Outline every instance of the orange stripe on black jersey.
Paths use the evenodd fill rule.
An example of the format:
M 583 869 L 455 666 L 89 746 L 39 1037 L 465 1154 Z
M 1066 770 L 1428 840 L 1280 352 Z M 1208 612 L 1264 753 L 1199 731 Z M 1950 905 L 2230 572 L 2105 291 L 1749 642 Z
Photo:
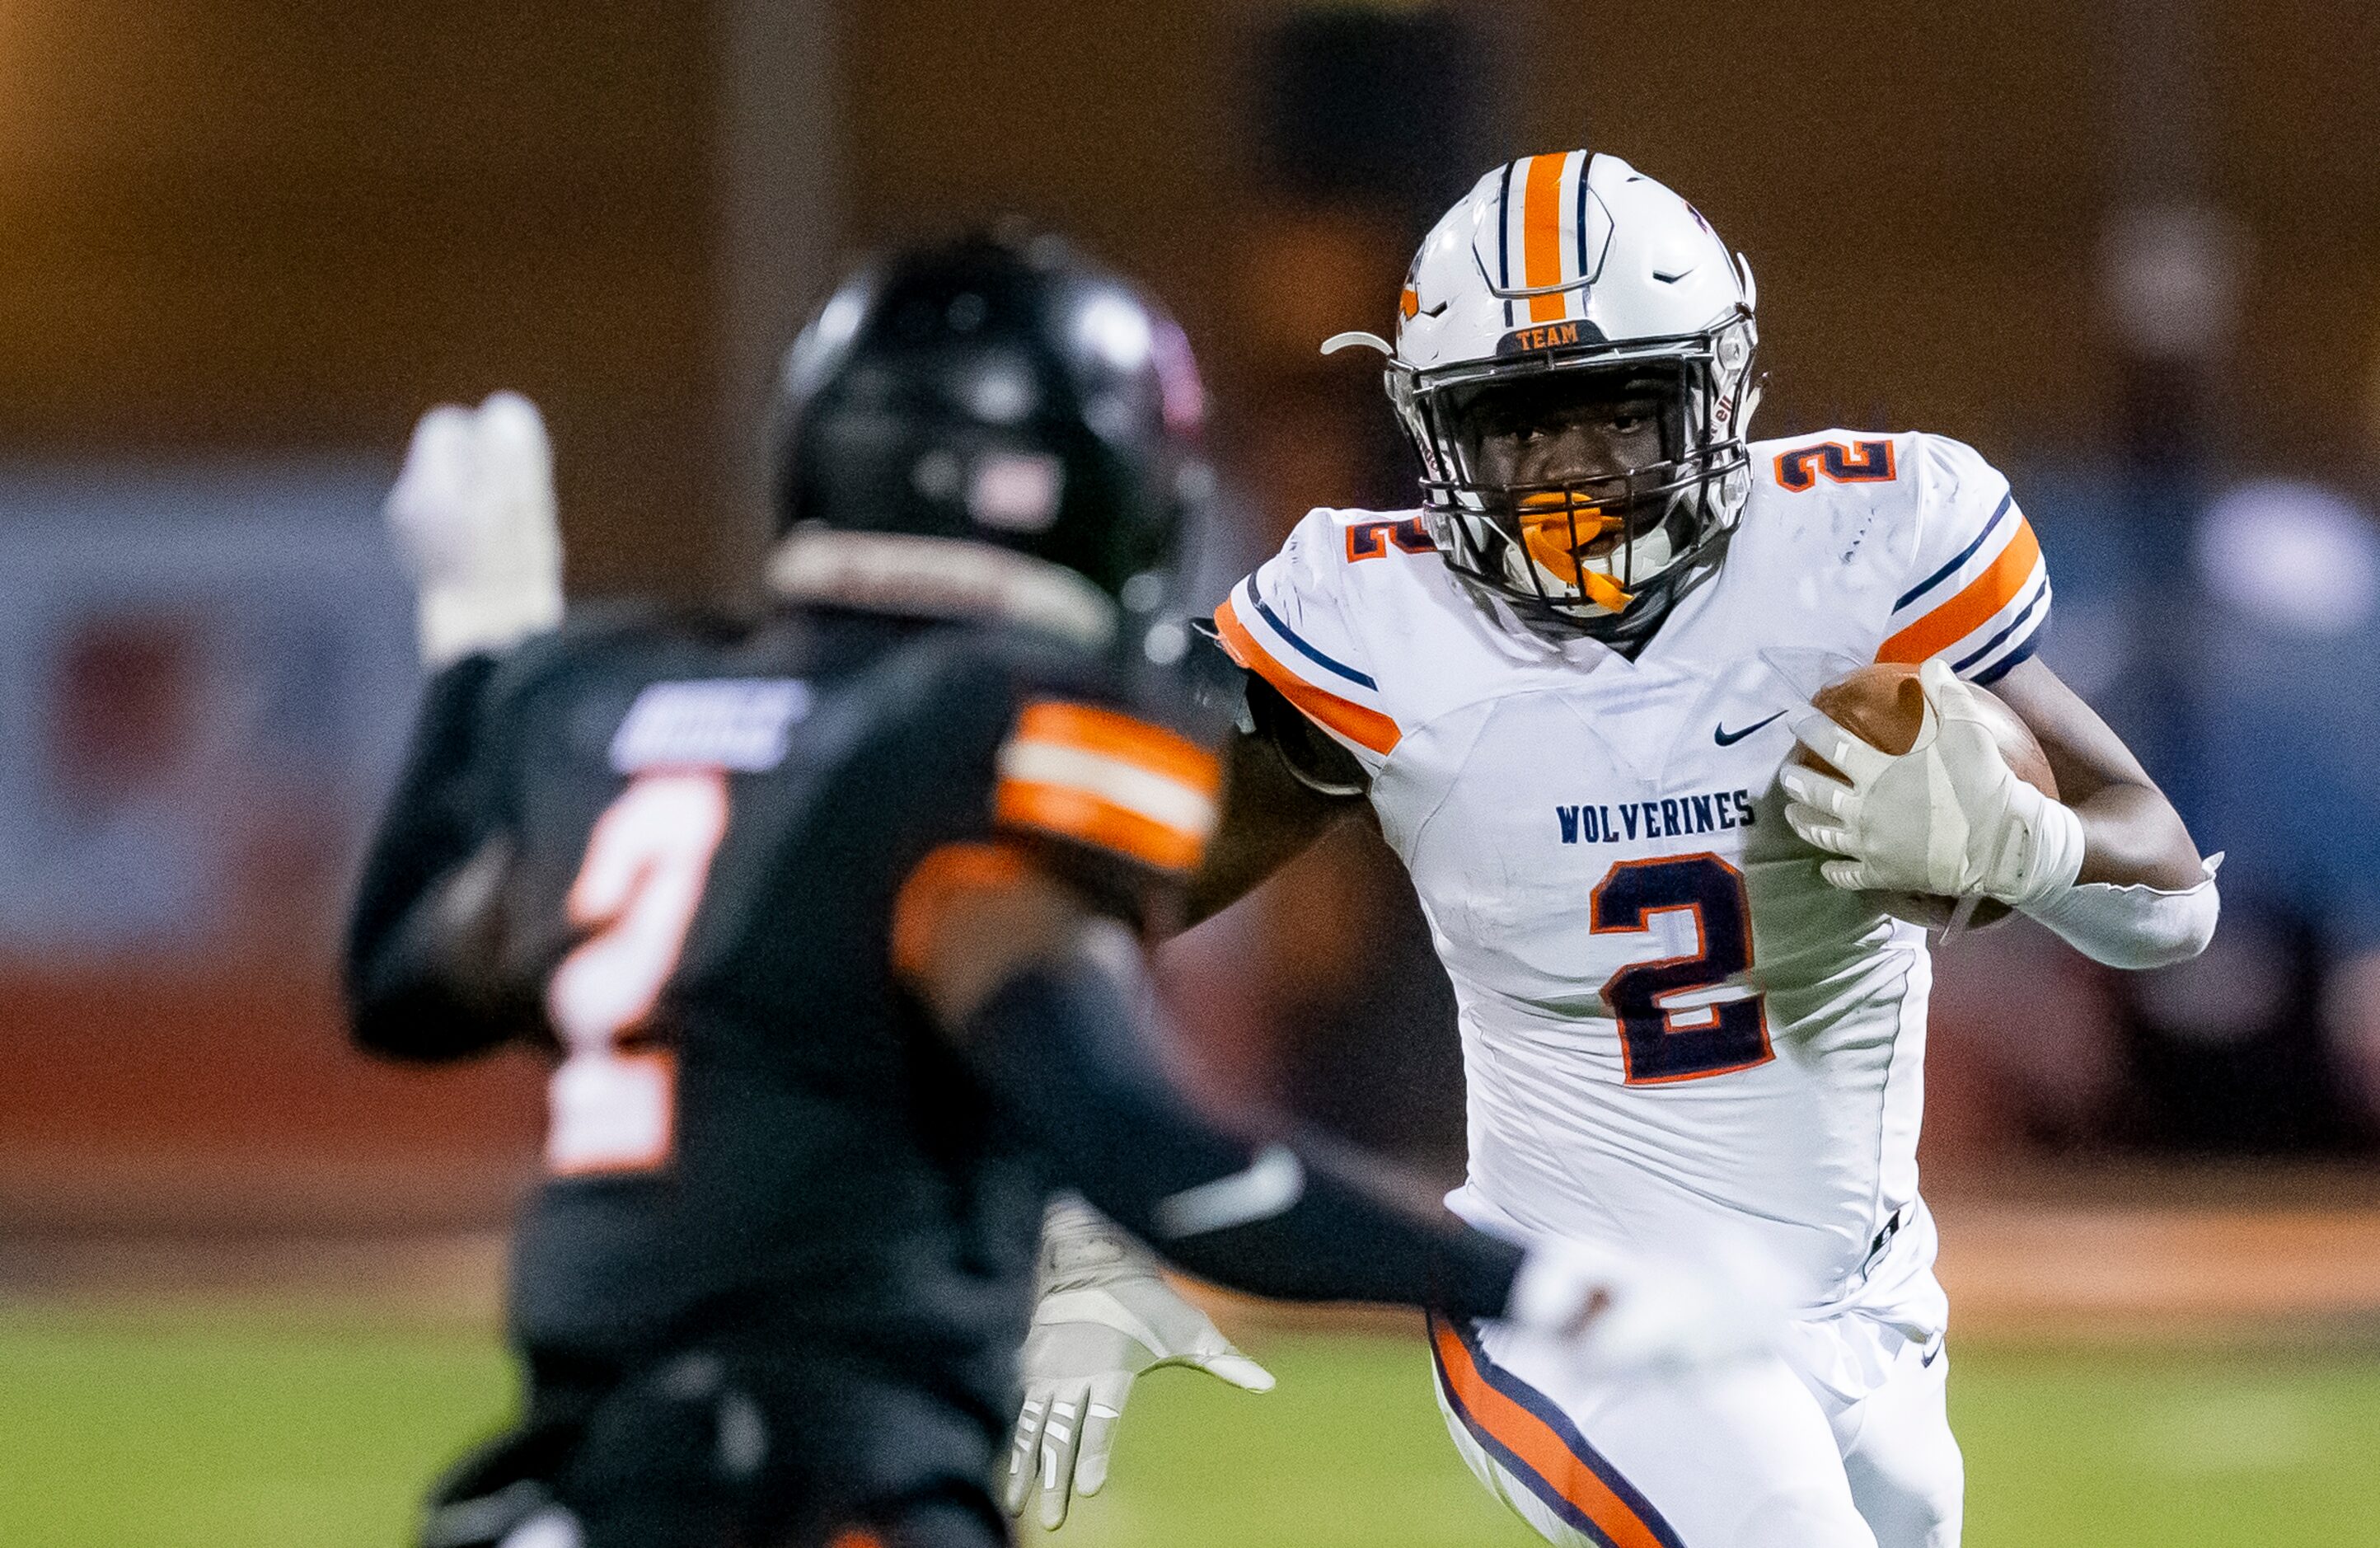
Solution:
M 1182 737 L 1110 709 L 1055 700 L 1029 703 L 1000 752 L 994 818 L 1004 826 L 1050 835 L 1106 850 L 1165 872 L 1195 870 L 1216 823 L 1220 774 L 1217 758 Z

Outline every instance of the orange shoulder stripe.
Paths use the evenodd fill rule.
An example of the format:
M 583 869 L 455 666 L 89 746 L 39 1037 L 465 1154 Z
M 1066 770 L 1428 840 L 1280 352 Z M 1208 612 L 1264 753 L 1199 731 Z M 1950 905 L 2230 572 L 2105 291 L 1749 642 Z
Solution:
M 1003 825 L 1038 830 L 1111 851 L 1166 872 L 1185 872 L 1195 869 L 1204 853 L 1206 835 L 1166 823 L 1074 786 L 1009 778 L 999 784 L 995 803 L 994 819 Z
M 1452 1327 L 1439 1317 L 1431 1317 L 1430 1334 L 1450 1394 L 1467 1418 L 1554 1488 L 1567 1503 L 1585 1516 L 1615 1548 L 1670 1548 L 1662 1536 L 1571 1449 L 1546 1421 L 1492 1385 L 1479 1371 L 1469 1349 Z
M 2017 529 L 1991 565 L 1954 596 L 1884 641 L 1875 657 L 1879 663 L 1919 664 L 1962 639 L 2016 599 L 2041 555 L 2038 542 L 2028 522 L 2020 516 Z
M 1383 756 L 1394 750 L 1402 734 L 1392 718 L 1316 688 L 1279 663 L 1256 640 L 1237 615 L 1232 599 L 1228 597 L 1213 615 L 1225 652 L 1238 665 L 1259 674 L 1306 716 L 1330 730 Z

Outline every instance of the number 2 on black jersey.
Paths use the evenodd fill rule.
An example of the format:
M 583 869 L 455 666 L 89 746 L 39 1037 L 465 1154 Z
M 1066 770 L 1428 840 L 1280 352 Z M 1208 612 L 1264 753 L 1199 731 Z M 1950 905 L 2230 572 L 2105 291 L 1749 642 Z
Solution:
M 1600 993 L 1620 1024 L 1626 1081 L 1630 1084 L 1665 1083 L 1733 1072 L 1764 1064 L 1773 1057 L 1761 995 L 1755 994 L 1689 1006 L 1672 1005 L 1679 996 L 1719 988 L 1752 966 L 1752 930 L 1742 874 L 1714 854 L 1619 862 L 1592 893 L 1590 923 L 1594 934 L 1646 932 L 1656 915 L 1669 911 L 1690 911 L 1695 923 L 1697 949 L 1690 955 L 1629 964 L 1605 982 Z
M 551 1081 L 547 1165 L 559 1175 L 649 1171 L 667 1163 L 674 1140 L 676 1060 L 668 1049 L 641 1046 L 637 1042 L 678 962 L 729 818 L 725 775 L 714 770 L 650 773 L 635 779 L 597 822 L 565 907 L 570 923 L 589 933 L 563 962 L 549 984 L 546 1007 L 566 1054 Z

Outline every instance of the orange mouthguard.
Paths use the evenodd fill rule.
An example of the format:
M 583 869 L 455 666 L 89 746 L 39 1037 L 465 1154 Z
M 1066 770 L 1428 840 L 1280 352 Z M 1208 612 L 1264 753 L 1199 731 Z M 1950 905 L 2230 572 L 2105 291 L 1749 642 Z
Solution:
M 1559 579 L 1579 586 L 1589 600 L 1615 614 L 1626 606 L 1633 598 L 1604 574 L 1580 564 L 1577 551 L 1623 526 L 1622 518 L 1605 514 L 1599 507 L 1574 504 L 1572 496 L 1558 492 L 1541 492 L 1521 496 L 1519 524 L 1526 553 L 1537 565 Z

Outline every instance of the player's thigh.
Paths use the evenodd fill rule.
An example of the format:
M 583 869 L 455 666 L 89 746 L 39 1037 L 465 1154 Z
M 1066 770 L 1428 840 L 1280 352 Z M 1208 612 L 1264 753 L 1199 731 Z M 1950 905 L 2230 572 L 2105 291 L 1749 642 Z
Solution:
M 1836 1418 L 1836 1428 L 1852 1495 L 1882 1548 L 1957 1548 L 1961 1538 L 1963 1499 L 1963 1460 L 1948 1421 L 1946 1397 L 1949 1358 L 1938 1339 L 1930 1347 L 1908 1343 L 1896 1355 L 1888 1380 Z
M 1633 1548 L 1874 1548 L 1874 1539 L 1854 1505 L 1828 1418 L 1798 1378 L 1780 1361 L 1766 1358 L 1690 1376 L 1589 1379 L 1576 1373 L 1558 1348 L 1495 1325 L 1475 1332 L 1435 1321 L 1431 1329 L 1439 1399 L 1457 1445 L 1478 1478 L 1550 1542 Z

